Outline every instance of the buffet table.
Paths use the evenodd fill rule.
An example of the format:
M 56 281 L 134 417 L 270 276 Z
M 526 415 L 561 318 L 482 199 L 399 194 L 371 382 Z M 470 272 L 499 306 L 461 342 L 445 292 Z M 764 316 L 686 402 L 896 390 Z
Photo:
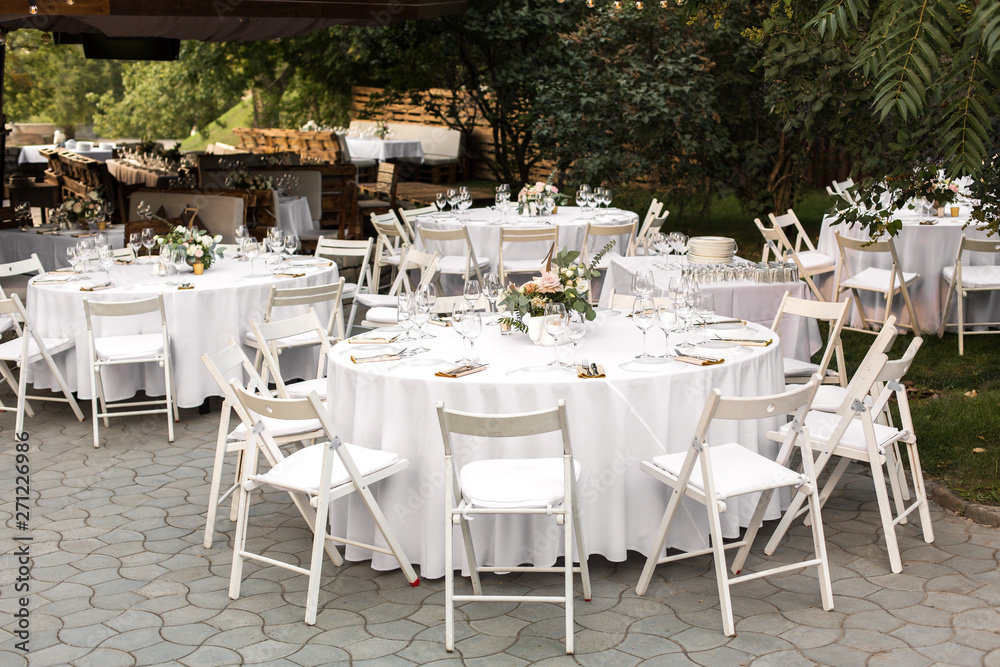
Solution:
M 199 277 L 187 270 L 180 275 L 179 280 L 194 285 L 193 289 L 179 289 L 166 283 L 178 280 L 178 276 L 158 277 L 151 274 L 152 264 L 113 266 L 110 273 L 117 287 L 95 292 L 81 291 L 81 286 L 105 282 L 103 271 L 90 274 L 85 281 L 35 284 L 40 278 L 32 279 L 28 289 L 28 313 L 43 337 L 69 337 L 75 341 L 77 348 L 55 358 L 71 390 L 84 400 L 92 398 L 90 373 L 87 357 L 87 332 L 83 306 L 84 299 L 107 301 L 137 300 L 163 293 L 171 344 L 171 351 L 180 408 L 199 407 L 207 397 L 223 395 L 199 359 L 202 353 L 214 353 L 224 348 L 232 337 L 239 339 L 249 330 L 249 318 L 262 320 L 271 286 L 277 284 L 284 288 L 315 286 L 338 280 L 337 267 L 296 267 L 295 271 L 307 274 L 297 278 L 248 278 L 251 263 L 224 258 Z M 158 368 L 129 366 L 108 367 L 102 374 L 108 400 L 126 399 L 141 390 L 152 396 L 164 396 L 163 375 Z M 95 325 L 97 335 L 118 335 L 159 331 L 158 314 L 151 314 L 141 319 L 99 320 Z M 286 377 L 314 377 L 317 360 L 317 349 L 308 348 L 282 354 L 282 373 Z M 37 388 L 50 388 L 56 385 L 46 366 L 35 364 L 33 381 Z M 307 306 L 282 309 L 281 318 L 307 312 Z M 330 312 L 328 306 L 316 305 L 317 314 L 325 322 Z M 255 268 L 262 270 L 262 261 L 258 258 Z
M 953 266 L 962 234 L 972 238 L 988 238 L 985 233 L 976 230 L 974 226 L 964 227 L 969 221 L 970 208 L 961 205 L 959 217 L 928 217 L 909 210 L 898 211 L 897 215 L 903 224 L 899 233 L 893 240 L 904 271 L 919 273 L 922 278 L 908 289 L 923 332 L 936 332 L 940 325 L 947 283 L 942 276 L 942 269 Z M 858 226 L 849 227 L 831 216 L 825 216 L 822 224 L 817 250 L 833 257 L 839 262 L 840 255 L 835 236 L 836 232 L 855 238 L 867 238 L 867 232 Z M 1000 321 L 1000 294 L 991 293 L 973 296 L 969 301 L 969 321 Z M 851 268 L 855 273 L 869 267 L 891 269 L 891 258 L 887 255 L 851 252 Z M 870 313 L 881 313 L 884 300 L 869 293 L 862 293 Z M 894 311 L 901 324 L 909 324 L 909 316 L 903 305 L 901 296 L 896 296 Z M 995 258 L 969 253 L 964 261 L 974 264 L 990 263 Z M 855 308 L 853 314 L 857 321 L 857 313 Z
M 801 281 L 787 283 L 762 284 L 746 282 L 725 282 L 700 284 L 701 292 L 714 294 L 717 315 L 744 319 L 762 326 L 771 326 L 784 294 L 788 292 L 794 297 L 805 299 L 810 298 L 808 287 Z M 651 269 L 656 290 L 666 290 L 670 278 L 681 275 L 681 270 L 657 268 L 653 265 L 662 263 L 666 258 L 656 257 L 617 257 L 612 257 L 605 275 L 601 295 L 601 306 L 608 306 L 612 289 L 619 294 L 632 294 L 631 285 L 632 277 L 639 268 Z M 806 361 L 824 346 L 817 322 L 794 316 L 783 318 L 780 334 L 785 356 Z
M 382 162 L 393 159 L 403 160 L 420 164 L 424 163 L 424 154 L 422 143 L 417 140 L 382 139 L 374 138 L 360 138 L 346 137 L 349 152 L 352 159 L 373 159 Z
M 434 373 L 454 366 L 461 352 L 459 335 L 451 328 L 430 327 L 435 338 L 422 341 L 430 351 L 399 361 L 354 364 L 349 357 L 386 352 L 384 346 L 341 343 L 333 348 L 328 366 L 328 404 L 339 435 L 346 441 L 371 448 L 395 451 L 410 461 L 408 470 L 378 484 L 375 494 L 411 561 L 420 564 L 422 578 L 438 578 L 444 573 L 443 448 L 435 406 L 441 400 L 450 409 L 487 413 L 527 412 L 553 406 L 558 399 L 566 399 L 574 454 L 584 467 L 578 489 L 585 540 L 589 553 L 624 562 L 629 550 L 647 552 L 669 497 L 664 486 L 640 472 L 639 463 L 661 453 L 685 451 L 711 388 L 719 388 L 727 395 L 753 396 L 777 392 L 784 387 L 780 344 L 763 347 L 695 348 L 701 353 L 726 358 L 721 365 L 699 367 L 673 360 L 650 364 L 635 362 L 642 336 L 628 317 L 612 311 L 597 319 L 580 344 L 580 354 L 605 368 L 605 379 L 578 379 L 575 370 L 549 368 L 554 348 L 533 345 L 523 333 L 501 336 L 498 327 L 486 326 L 476 345 L 477 356 L 491 364 L 485 371 L 459 378 L 436 377 Z M 539 519 L 518 517 L 477 517 L 472 524 L 478 552 L 488 564 L 520 562 L 549 565 L 562 554 L 561 533 Z M 337 501 L 331 505 L 331 524 L 354 540 L 373 539 L 376 532 L 360 501 Z M 707 546 L 707 523 L 703 509 L 696 505 L 683 508 L 667 544 L 687 550 Z M 736 439 L 773 458 L 778 450 L 763 434 L 775 423 L 720 422 L 713 426 L 712 440 Z M 554 456 L 559 449 L 558 433 L 539 438 L 511 441 L 507 457 Z M 735 538 L 753 511 L 754 503 L 741 499 L 729 502 L 730 511 L 723 515 L 725 534 Z M 455 442 L 459 462 L 500 456 L 497 444 Z M 665 350 L 664 334 L 654 330 L 649 333 L 649 351 L 657 355 Z M 377 569 L 395 569 L 395 560 L 376 553 L 371 565 Z M 728 333 L 776 338 L 772 332 L 757 327 Z M 372 559 L 371 552 L 348 546 L 347 559 Z M 458 539 L 454 562 L 465 563 Z M 767 517 L 778 517 L 777 500 Z
M 108 159 L 106 163 L 110 174 L 120 183 L 130 185 L 143 185 L 150 188 L 164 189 L 170 187 L 171 183 L 178 178 L 178 173 L 173 171 L 166 171 L 153 169 L 120 159 Z
M 42 265 L 46 271 L 62 268 L 67 268 L 70 264 L 66 254 L 67 248 L 75 246 L 84 232 L 78 230 L 53 233 L 39 233 L 35 228 L 24 232 L 17 229 L 0 230 L 0 263 L 6 263 L 28 259 L 33 254 L 37 254 Z M 119 249 L 124 247 L 123 226 L 110 226 L 105 232 L 113 248 Z
M 31 163 L 38 164 L 47 164 L 49 159 L 39 153 L 44 149 L 55 149 L 60 147 L 54 144 L 48 145 L 23 146 L 19 154 L 18 163 L 20 165 Z M 83 156 L 99 161 L 103 162 L 113 157 L 114 153 L 114 148 L 102 148 L 95 146 L 88 151 L 81 150 L 67 146 L 66 149 Z

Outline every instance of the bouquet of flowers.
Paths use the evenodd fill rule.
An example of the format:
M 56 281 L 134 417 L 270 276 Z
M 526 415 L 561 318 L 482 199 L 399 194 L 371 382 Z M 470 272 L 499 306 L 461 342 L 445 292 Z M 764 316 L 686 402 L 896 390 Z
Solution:
M 59 209 L 60 215 L 70 223 L 78 223 L 101 218 L 104 213 L 104 203 L 100 191 L 95 189 L 84 196 L 70 195 L 65 198 Z
M 215 260 L 223 255 L 218 245 L 222 239 L 221 235 L 212 236 L 203 230 L 180 225 L 164 236 L 155 236 L 155 242 L 160 246 L 183 247 L 189 264 L 202 263 L 207 270 Z
M 959 192 L 959 186 L 951 180 L 942 176 L 936 175 L 923 184 L 923 197 L 929 202 L 936 202 L 937 208 L 953 202 L 957 199 Z
M 596 266 L 614 244 L 614 239 L 597 253 L 588 265 L 577 262 L 581 252 L 563 249 L 553 257 L 554 244 L 541 275 L 518 287 L 511 283 L 502 293 L 500 303 L 511 314 L 500 321 L 524 332 L 528 330 L 522 319 L 525 315 L 542 316 L 547 303 L 563 303 L 567 309 L 583 313 L 588 321 L 595 320 L 596 314 L 588 300 L 591 279 L 601 275 Z
M 525 185 L 518 194 L 518 214 L 539 215 L 544 208 L 545 199 L 551 198 L 556 206 L 565 204 L 568 200 L 567 196 L 560 193 L 557 187 L 552 184 L 552 175 L 544 183 L 540 181 L 531 186 Z
M 227 187 L 236 189 L 259 190 L 271 190 L 275 189 L 272 177 L 267 175 L 252 173 L 245 169 L 236 169 L 226 174 L 225 181 Z

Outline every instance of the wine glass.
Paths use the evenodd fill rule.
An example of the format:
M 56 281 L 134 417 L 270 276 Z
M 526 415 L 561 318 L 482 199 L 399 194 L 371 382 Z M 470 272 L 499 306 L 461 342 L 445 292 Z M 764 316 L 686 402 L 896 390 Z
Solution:
M 697 307 L 697 313 L 701 321 L 703 335 L 702 340 L 703 343 L 708 341 L 707 326 L 710 319 L 714 317 L 715 313 L 715 308 L 714 295 L 710 293 L 700 293 L 698 298 Z
M 160 273 L 165 276 L 167 272 L 167 268 L 172 265 L 173 259 L 172 260 L 173 248 L 166 245 L 160 245 L 158 258 Z M 167 284 L 172 284 L 168 282 Z
M 646 335 L 649 329 L 653 326 L 655 310 L 654 305 L 651 299 L 643 297 L 637 297 L 634 302 L 632 312 L 633 323 L 639 328 L 642 333 L 642 352 L 634 358 L 641 360 L 646 360 L 654 358 L 646 352 Z
M 179 284 L 181 269 L 185 267 L 187 263 L 187 252 L 183 247 L 179 245 L 175 247 L 171 256 L 172 261 L 175 272 L 178 277 L 178 284 Z
M 464 217 L 468 218 L 468 210 L 473 204 L 472 196 L 468 189 L 463 187 L 463 189 L 460 193 L 459 209 L 463 213 Z
M 463 316 L 461 324 L 465 337 L 469 342 L 469 363 L 473 364 L 477 363 L 474 346 L 475 341 L 482 332 L 483 324 L 480 313 L 471 309 Z
M 85 264 L 85 270 L 89 270 L 91 260 L 95 251 L 95 246 L 92 238 L 84 238 L 79 242 L 78 249 L 78 253 L 81 254 Z
M 590 186 L 587 184 L 581 184 L 576 191 L 575 200 L 577 205 L 581 210 L 581 216 L 585 218 L 587 217 L 588 209 L 588 199 L 592 193 Z
M 249 277 L 256 277 L 254 263 L 254 261 L 260 253 L 260 247 L 256 238 L 251 237 L 244 240 L 243 249 L 245 255 L 251 264 L 251 269 Z
M 633 274 L 631 283 L 633 295 L 643 298 L 648 298 L 652 296 L 654 289 L 654 283 L 651 269 L 639 269 Z
M 246 225 L 241 225 L 235 228 L 235 240 L 238 246 L 240 253 L 239 261 L 246 261 L 247 259 L 243 253 L 243 248 L 246 241 L 249 237 L 249 231 Z
M 500 292 L 500 283 L 499 276 L 495 273 L 486 273 L 483 277 L 482 291 L 488 301 L 491 314 L 496 312 L 496 301 L 498 300 Z M 497 325 L 499 321 L 494 317 L 490 322 Z
M 558 344 L 559 340 L 566 331 L 568 327 L 568 320 L 565 305 L 561 303 L 549 303 L 545 305 L 544 314 L 543 325 L 545 333 L 552 337 L 555 343 L 554 350 L 554 360 L 548 365 L 560 367 L 563 364 L 559 361 L 558 350 Z
M 674 301 L 674 305 L 675 315 L 677 319 L 678 330 L 682 333 L 686 333 L 689 329 L 695 310 L 697 302 L 697 294 L 690 284 L 686 283 L 683 287 L 677 294 Z M 687 336 L 683 336 L 681 342 L 682 346 L 688 346 L 688 340 Z
M 296 234 L 285 234 L 283 240 L 284 252 L 290 257 L 295 255 L 298 247 L 298 240 Z
M 447 198 L 448 202 L 451 207 L 450 211 L 454 213 L 455 210 L 459 201 L 459 194 L 458 190 L 454 189 L 448 189 L 447 192 Z
M 572 309 L 569 313 L 569 318 L 567 334 L 573 345 L 573 354 L 572 365 L 576 365 L 579 358 L 578 351 L 578 346 L 579 342 L 584 336 L 586 332 L 586 320 L 584 314 Z
M 463 323 L 465 318 L 469 312 L 469 308 L 467 304 L 461 301 L 456 301 L 453 306 L 451 315 L 452 319 L 452 326 L 456 332 L 462 337 L 463 345 L 463 353 L 462 358 L 456 363 L 463 364 L 471 363 L 470 357 L 466 350 L 465 344 L 467 340 Z
M 66 247 L 65 251 L 67 259 L 69 266 L 73 268 L 76 272 L 77 258 L 77 249 L 75 244 L 70 246 Z
M 670 356 L 669 334 L 676 329 L 677 323 L 677 318 L 672 305 L 662 304 L 657 307 L 656 314 L 656 324 L 663 333 L 665 337 L 666 351 L 662 357 L 664 359 Z
M 469 279 L 465 281 L 463 294 L 464 298 L 468 304 L 468 308 L 472 310 L 482 294 L 482 290 L 479 281 L 476 279 Z
M 437 208 L 438 212 L 442 212 L 448 203 L 447 197 L 444 192 L 437 192 L 435 200 L 435 205 Z
M 426 313 L 426 318 L 422 318 L 421 328 L 428 323 L 433 314 L 437 299 L 437 288 L 433 285 L 429 283 L 418 286 L 416 293 L 416 307 Z M 433 338 L 433 336 L 421 329 L 417 330 L 421 333 L 420 338 Z
M 138 260 L 138 255 L 140 250 L 142 246 L 142 241 L 140 233 L 130 233 L 129 240 L 128 244 L 131 249 L 136 260 Z
M 108 283 L 111 283 L 110 269 L 114 260 L 113 250 L 110 246 L 105 244 L 98 247 L 98 255 L 99 261 L 106 274 Z
M 409 343 L 411 339 L 410 332 L 415 324 L 414 315 L 414 301 L 412 293 L 401 291 L 397 296 L 397 321 L 403 333 L 403 341 L 404 345 L 403 349 L 397 356 L 404 357 L 411 356 L 416 353 L 410 349 Z
M 546 196 L 543 201 L 543 208 L 546 215 L 551 215 L 556 208 L 555 199 L 551 196 Z
M 142 245 L 147 249 L 148 262 L 152 263 L 151 256 L 152 258 L 152 249 L 155 243 L 154 233 L 152 228 L 143 228 L 140 237 Z

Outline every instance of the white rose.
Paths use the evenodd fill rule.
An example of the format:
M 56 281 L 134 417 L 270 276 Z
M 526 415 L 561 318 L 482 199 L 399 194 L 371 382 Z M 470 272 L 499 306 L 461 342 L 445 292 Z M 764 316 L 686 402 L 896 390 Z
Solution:
M 213 243 L 212 239 L 206 236 L 202 236 L 200 240 L 201 244 L 205 247 L 210 247 Z

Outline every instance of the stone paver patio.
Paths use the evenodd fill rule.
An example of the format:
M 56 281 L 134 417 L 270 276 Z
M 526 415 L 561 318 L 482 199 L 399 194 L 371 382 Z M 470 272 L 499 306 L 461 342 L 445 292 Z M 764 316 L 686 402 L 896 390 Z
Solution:
M 723 636 L 710 557 L 660 567 L 645 598 L 633 592 L 644 559 L 637 553 L 621 564 L 591 557 L 594 601 L 578 604 L 577 655 L 564 656 L 562 608 L 547 604 L 473 603 L 460 607 L 456 653 L 448 655 L 443 646 L 443 580 L 426 580 L 413 589 L 398 572 L 375 572 L 365 563 L 350 563 L 339 569 L 326 562 L 317 625 L 303 623 L 306 577 L 249 564 L 239 601 L 227 596 L 233 530 L 221 518 L 214 548 L 204 550 L 201 540 L 218 415 L 183 411 L 176 442 L 168 447 L 161 418 L 112 421 L 109 444 L 96 451 L 90 445 L 90 422 L 76 423 L 68 409 L 51 403 L 26 424 L 31 444 L 31 515 L 29 532 L 14 530 L 13 414 L 0 415 L 0 516 L 5 527 L 0 589 L 0 665 L 212 665 L 265 663 L 271 665 L 600 665 L 975 665 L 1000 667 L 1000 532 L 932 507 L 936 542 L 927 546 L 914 522 L 898 530 L 905 571 L 891 575 L 878 528 L 877 508 L 869 480 L 853 470 L 824 513 L 835 595 L 835 611 L 823 612 L 815 579 L 809 572 L 754 581 L 733 589 L 738 637 Z M 311 536 L 285 495 L 269 494 L 268 535 L 250 534 L 257 546 L 267 541 L 272 552 L 307 558 Z M 14 623 L 17 536 L 31 535 L 30 653 L 15 650 Z M 502 577 L 505 592 L 560 587 L 558 574 Z M 799 525 L 775 555 L 778 559 L 800 559 L 809 543 L 808 533 Z M 763 534 L 753 552 L 762 556 Z

